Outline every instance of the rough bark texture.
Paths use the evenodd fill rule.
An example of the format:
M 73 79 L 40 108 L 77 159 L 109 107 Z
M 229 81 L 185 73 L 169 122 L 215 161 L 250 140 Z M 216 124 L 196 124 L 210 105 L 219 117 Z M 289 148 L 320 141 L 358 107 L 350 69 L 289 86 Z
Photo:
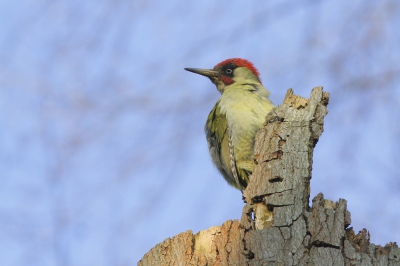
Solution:
M 356 235 L 352 228 L 348 228 L 351 222 L 346 200 L 341 199 L 337 202 L 324 199 L 322 194 L 317 195 L 309 207 L 309 197 L 313 150 L 323 130 L 323 121 L 326 114 L 329 94 L 320 87 L 315 87 L 309 100 L 293 95 L 293 91 L 289 88 L 283 104 L 274 109 L 268 116 L 263 127 L 256 136 L 255 158 L 257 166 L 243 195 L 246 204 L 243 209 L 241 221 L 227 221 L 221 226 L 216 226 L 195 234 L 190 231 L 180 234 L 157 245 L 146 254 L 138 264 L 142 266 L 151 265 L 361 265 L 400 265 L 400 250 L 395 243 L 390 243 L 383 247 L 369 243 L 369 233 L 364 229 Z

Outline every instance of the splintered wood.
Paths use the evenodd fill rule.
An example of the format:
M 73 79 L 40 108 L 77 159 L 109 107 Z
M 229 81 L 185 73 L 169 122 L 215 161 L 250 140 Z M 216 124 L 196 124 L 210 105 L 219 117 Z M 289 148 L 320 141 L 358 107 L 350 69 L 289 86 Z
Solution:
M 294 95 L 292 89 L 288 90 L 284 102 L 269 113 L 265 123 L 256 136 L 254 158 L 257 165 L 242 196 L 246 203 L 242 211 L 241 221 L 227 221 L 221 226 L 216 226 L 195 234 L 190 231 L 180 234 L 157 245 L 146 254 L 138 264 L 142 266 L 153 265 L 357 265 L 400 265 L 400 250 L 395 243 L 390 243 L 383 247 L 369 243 L 369 234 L 365 229 L 356 235 L 350 225 L 351 221 L 346 200 L 340 198 L 338 202 L 325 199 L 321 193 L 314 198 L 310 208 L 309 203 L 313 150 L 323 131 L 324 118 L 328 112 L 329 93 L 323 91 L 322 87 L 317 87 L 312 90 L 310 100 Z

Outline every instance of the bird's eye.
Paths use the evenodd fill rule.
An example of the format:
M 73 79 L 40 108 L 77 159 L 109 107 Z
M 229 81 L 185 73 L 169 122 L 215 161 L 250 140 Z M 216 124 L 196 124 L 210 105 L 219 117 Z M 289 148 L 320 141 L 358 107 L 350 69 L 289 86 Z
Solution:
M 225 72 L 227 73 L 225 74 L 230 74 L 234 71 L 230 68 L 229 68 L 228 69 L 227 68 Z

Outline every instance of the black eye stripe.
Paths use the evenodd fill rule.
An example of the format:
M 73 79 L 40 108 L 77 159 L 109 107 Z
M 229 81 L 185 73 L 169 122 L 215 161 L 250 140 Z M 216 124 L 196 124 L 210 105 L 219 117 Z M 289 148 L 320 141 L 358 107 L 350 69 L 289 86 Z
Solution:
M 221 72 L 225 75 L 229 77 L 233 77 L 233 74 L 234 70 L 238 67 L 235 64 L 231 63 L 228 64 L 222 67 Z

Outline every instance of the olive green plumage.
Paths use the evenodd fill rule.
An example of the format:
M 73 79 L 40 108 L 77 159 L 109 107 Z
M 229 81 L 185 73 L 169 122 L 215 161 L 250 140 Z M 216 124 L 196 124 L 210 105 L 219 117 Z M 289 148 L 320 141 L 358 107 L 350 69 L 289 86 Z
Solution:
M 239 182 L 242 186 L 238 186 L 237 182 L 233 176 L 232 171 L 231 152 L 229 148 L 229 138 L 227 124 L 226 115 L 221 113 L 220 106 L 219 107 L 219 100 L 211 111 L 207 119 L 205 127 L 205 131 L 209 149 L 212 158 L 214 163 L 227 182 L 231 185 L 239 189 L 247 184 L 247 178 L 243 179 L 239 178 Z
M 209 77 L 221 93 L 221 96 L 208 116 L 205 126 L 205 132 L 211 157 L 214 163 L 222 175 L 229 184 L 242 191 L 245 189 L 248 183 L 249 177 L 254 170 L 255 165 L 253 157 L 255 135 L 257 131 L 263 124 L 266 116 L 274 107 L 273 103 L 268 99 L 269 93 L 263 86 L 260 81 L 257 71 L 251 63 L 243 59 L 228 59 L 218 64 L 212 69 L 186 69 L 186 70 Z

